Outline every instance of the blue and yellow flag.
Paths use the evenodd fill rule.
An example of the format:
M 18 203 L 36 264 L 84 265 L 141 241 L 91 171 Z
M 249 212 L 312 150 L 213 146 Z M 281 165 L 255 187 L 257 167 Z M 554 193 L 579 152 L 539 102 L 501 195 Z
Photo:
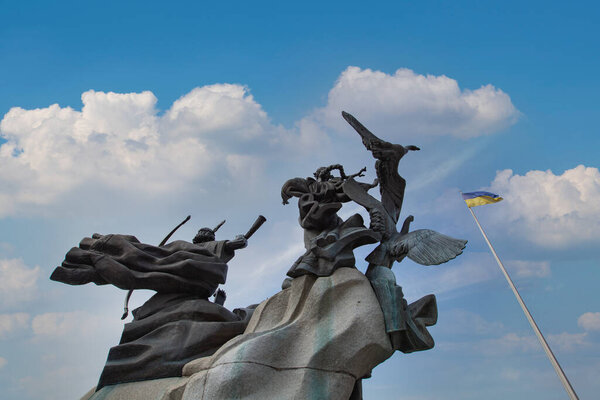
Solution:
M 462 196 L 466 203 L 468 207 L 472 207 L 477 206 L 489 204 L 496 203 L 504 199 L 498 195 L 489 192 L 481 191 L 475 191 L 477 192 L 462 193 Z

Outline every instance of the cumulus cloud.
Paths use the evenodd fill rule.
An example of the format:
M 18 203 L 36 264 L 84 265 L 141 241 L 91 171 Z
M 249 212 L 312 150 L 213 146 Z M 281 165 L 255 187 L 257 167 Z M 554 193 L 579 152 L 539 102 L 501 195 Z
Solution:
M 157 99 L 152 92 L 118 93 L 89 90 L 82 94 L 82 110 L 54 105 L 32 110 L 15 107 L 5 114 L 0 124 L 0 136 L 7 141 L 0 146 L 0 217 L 46 210 L 48 205 L 84 204 L 101 193 L 116 193 L 124 198 L 143 197 L 147 200 L 166 200 L 169 195 L 235 181 L 240 172 L 255 181 L 261 180 L 274 169 L 267 166 L 272 162 L 289 164 L 290 159 L 302 158 L 303 163 L 341 149 L 332 147 L 331 127 L 349 129 L 340 116 L 341 109 L 353 112 L 375 129 L 385 126 L 385 131 L 398 134 L 388 140 L 399 140 L 403 133 L 471 137 L 495 131 L 514 122 L 518 113 L 505 93 L 489 85 L 473 90 L 461 90 L 456 81 L 444 76 L 419 75 L 407 69 L 400 69 L 394 75 L 350 66 L 342 73 L 329 93 L 327 105 L 295 123 L 291 130 L 272 124 L 267 114 L 245 86 L 236 84 L 216 84 L 195 88 L 177 100 L 162 114 L 156 107 Z
M 565 351 L 572 351 L 582 347 L 588 346 L 590 344 L 587 340 L 587 332 L 579 333 L 570 333 L 564 332 L 559 334 L 554 334 L 548 335 L 548 341 L 552 347 Z
M 39 339 L 44 338 L 58 338 L 80 334 L 81 335 L 90 335 L 102 329 L 104 318 L 84 311 L 73 311 L 71 312 L 51 312 L 38 315 L 33 318 L 31 324 L 34 335 Z
M 512 170 L 499 171 L 491 185 L 491 190 L 502 195 L 506 201 L 498 205 L 496 216 L 500 222 L 506 223 L 513 233 L 537 244 L 548 247 L 565 246 L 580 242 L 597 240 L 600 236 L 600 203 L 598 199 L 600 195 L 600 172 L 597 168 L 580 165 L 556 176 L 551 170 L 544 171 L 532 170 L 523 175 L 514 174 Z
M 351 66 L 341 73 L 328 95 L 327 105 L 315 113 L 314 117 L 319 120 L 326 126 L 339 130 L 345 128 L 345 122 L 340 119 L 340 110 L 347 110 L 376 131 L 380 128 L 392 129 L 397 139 L 419 135 L 449 135 L 462 138 L 468 138 L 494 132 L 513 124 L 517 119 L 519 114 L 507 94 L 491 85 L 485 85 L 475 90 L 461 89 L 457 81 L 446 76 L 420 75 L 409 69 L 403 68 L 390 75 L 383 72 Z
M 499 337 L 485 339 L 473 344 L 469 345 L 479 352 L 486 355 L 491 356 L 501 355 L 515 353 L 525 353 L 535 351 L 543 351 L 539 344 L 538 340 L 532 335 L 520 335 L 516 333 L 507 333 Z M 470 346 L 467 344 L 461 344 L 458 346 L 453 346 L 458 350 L 462 349 L 465 345 Z
M 13 313 L 11 314 L 0 314 L 0 339 L 8 336 L 9 334 L 28 328 L 30 318 L 29 314 L 25 313 Z
M 196 88 L 176 101 L 166 113 L 162 121 L 167 127 L 172 136 L 222 136 L 217 140 L 222 141 L 224 137 L 234 140 L 249 139 L 264 135 L 270 128 L 270 123 L 266 114 L 244 86 L 231 84 L 218 84 Z
M 475 346 L 480 352 L 489 355 L 494 355 L 515 353 L 542 352 L 543 349 L 537 338 L 533 335 L 520 335 L 516 333 L 507 333 L 500 337 L 483 340 Z M 580 348 L 586 347 L 590 344 L 587 340 L 587 333 L 572 333 L 564 332 L 562 333 L 545 335 L 550 345 L 553 349 L 567 352 L 576 350 Z
M 37 281 L 41 273 L 40 267 L 28 268 L 21 259 L 0 259 L 0 303 L 2 306 L 9 307 L 24 301 L 30 300 L 34 298 L 37 291 Z
M 586 331 L 600 331 L 600 312 L 586 312 L 578 318 L 578 325 Z
M 19 395 L 24 398 L 39 399 L 56 399 L 79 398 L 96 383 L 105 362 L 108 349 L 118 343 L 123 327 L 123 322 L 112 311 L 99 309 L 94 312 L 78 311 L 43 313 L 32 318 L 30 326 L 34 337 L 26 342 L 27 349 L 19 356 L 25 360 L 31 360 L 26 369 L 13 371 Z
M 218 169 L 216 161 L 227 154 L 234 169 L 241 166 L 252 146 L 238 146 L 240 142 L 268 134 L 270 126 L 266 114 L 243 86 L 224 84 L 197 88 L 176 101 L 164 115 L 158 115 L 155 96 L 150 92 L 120 94 L 89 91 L 82 94 L 82 111 L 54 104 L 46 108 L 31 110 L 14 107 L 6 114 L 0 124 L 0 134 L 8 141 L 0 146 L 0 216 L 14 214 L 24 207 L 35 205 L 46 205 L 57 201 L 75 188 L 86 185 L 150 196 L 164 195 L 216 172 L 225 180 L 230 169 Z

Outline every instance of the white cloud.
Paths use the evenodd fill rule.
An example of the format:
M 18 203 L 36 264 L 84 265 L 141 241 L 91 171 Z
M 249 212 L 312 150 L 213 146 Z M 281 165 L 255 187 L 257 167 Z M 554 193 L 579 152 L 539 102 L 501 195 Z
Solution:
M 457 81 L 446 76 L 420 75 L 409 69 L 399 69 L 392 75 L 379 71 L 350 66 L 342 73 L 329 93 L 327 105 L 313 116 L 329 127 L 339 130 L 345 128 L 346 122 L 340 119 L 340 111 L 344 110 L 353 114 L 360 120 L 366 122 L 376 133 L 379 128 L 386 127 L 386 132 L 393 128 L 394 139 L 409 137 L 413 139 L 418 135 L 450 135 L 463 138 L 473 137 L 497 131 L 510 125 L 516 121 L 519 114 L 507 94 L 491 85 L 486 85 L 474 90 L 461 90 Z
M 93 387 L 98 378 L 97 376 L 92 377 L 92 373 L 98 373 L 85 359 L 78 362 L 69 359 L 67 365 L 61 364 L 66 360 L 58 360 L 57 362 L 45 366 L 42 373 L 38 375 L 28 375 L 17 380 L 20 394 L 28 394 L 27 398 L 51 400 L 74 399 L 81 398 L 89 390 Z
M 0 339 L 7 336 L 11 333 L 27 328 L 29 325 L 30 316 L 26 313 L 13 313 L 11 314 L 0 314 Z
M 499 338 L 489 339 L 481 341 L 477 346 L 480 351 L 486 354 L 503 354 L 517 352 L 529 352 L 537 350 L 537 349 L 542 350 L 539 343 L 535 337 L 531 335 L 525 336 L 521 336 L 515 333 L 508 333 Z
M 548 335 L 547 339 L 551 347 L 564 351 L 572 351 L 578 348 L 587 346 L 590 344 L 587 340 L 587 333 L 570 333 L 564 332 L 559 334 L 552 334 Z
M 1 357 L 0 358 L 0 369 L 4 367 L 7 363 L 7 360 L 5 358 Z
M 227 307 L 244 307 L 250 304 L 258 303 L 280 290 L 286 273 L 296 259 L 305 252 L 302 236 L 302 229 L 298 226 L 297 221 L 292 218 L 289 222 L 273 221 L 268 221 L 256 235 L 263 235 L 269 239 L 256 241 L 252 238 L 248 248 L 236 252 L 236 256 L 229 264 L 229 274 L 224 288 L 228 294 Z M 289 211 L 298 213 L 297 208 Z M 264 254 L 269 254 L 268 258 Z
M 168 131 L 175 136 L 206 136 L 213 135 L 223 136 L 217 140 L 222 141 L 225 137 L 232 140 L 247 139 L 263 135 L 270 127 L 267 115 L 249 93 L 247 87 L 231 84 L 216 84 L 212 85 L 196 88 L 173 103 L 172 107 L 168 110 L 162 122 L 170 127 Z
M 238 185 L 249 185 L 256 184 L 264 175 L 265 163 L 266 162 L 259 157 L 246 155 L 233 154 L 225 156 L 225 163 L 230 176 L 235 180 Z
M 534 261 L 514 260 L 510 260 L 506 262 L 507 266 L 511 271 L 515 271 L 517 277 L 547 277 L 550 273 L 550 263 L 547 261 Z
M 583 314 L 578 318 L 578 325 L 586 331 L 600 331 L 600 312 L 587 312 Z
M 482 353 L 489 355 L 497 355 L 515 353 L 543 352 L 543 349 L 537 338 L 533 335 L 519 335 L 515 333 L 508 333 L 498 338 L 486 339 L 479 342 L 474 346 Z M 570 333 L 564 332 L 559 334 L 549 334 L 545 335 L 548 342 L 552 349 L 567 352 L 573 351 L 583 347 L 587 347 L 590 343 L 587 340 L 587 333 Z
M 27 267 L 21 259 L 0 259 L 0 305 L 7 307 L 12 306 L 21 302 L 30 300 L 35 297 L 37 290 L 37 281 L 41 273 L 39 265 L 32 269 Z
M 0 148 L 0 217 L 35 212 L 58 214 L 56 210 L 74 212 L 73 206 L 112 210 L 125 199 L 144 197 L 146 203 L 152 201 L 163 204 L 176 193 L 192 196 L 204 188 L 219 185 L 230 188 L 239 182 L 238 176 L 250 176 L 244 182 L 267 182 L 265 175 L 278 172 L 269 164 L 276 162 L 279 168 L 290 168 L 291 160 L 318 165 L 324 154 L 340 153 L 328 133 L 332 126 L 352 132 L 340 115 L 342 108 L 352 112 L 375 129 L 385 126 L 386 138 L 395 142 L 405 133 L 469 137 L 495 131 L 513 122 L 518 113 L 505 93 L 488 85 L 473 91 L 461 90 L 455 80 L 442 76 L 423 76 L 406 69 L 399 70 L 393 75 L 371 70 L 351 67 L 342 72 L 330 93 L 327 105 L 295 123 L 290 130 L 272 124 L 267 114 L 245 86 L 234 84 L 217 84 L 195 88 L 177 100 L 162 115 L 156 108 L 157 99 L 152 92 L 122 93 L 88 91 L 82 94 L 81 111 L 55 104 L 44 108 L 29 110 L 15 107 L 5 114 L 0 124 L 0 135 L 7 140 Z M 107 198 L 116 204 L 105 205 L 100 198 Z M 58 207 L 48 212 L 50 206 Z
M 14 107 L 6 114 L 0 124 L 0 134 L 8 140 L 0 148 L 0 216 L 13 214 L 32 206 L 52 204 L 82 186 L 99 187 L 136 195 L 163 196 L 216 174 L 226 180 L 228 169 L 218 168 L 217 160 L 227 154 L 234 159 L 243 160 L 246 152 L 252 152 L 252 146 L 240 146 L 238 142 L 252 139 L 259 143 L 258 137 L 269 133 L 270 126 L 265 113 L 243 86 L 226 84 L 196 88 L 175 102 L 162 117 L 155 107 L 157 98 L 150 92 L 120 94 L 89 91 L 82 94 L 83 109 L 79 112 L 69 107 L 62 108 L 56 104 L 40 109 L 30 110 Z
M 74 311 L 72 312 L 54 312 L 37 315 L 33 319 L 31 324 L 34 335 L 38 338 L 57 338 L 75 335 L 79 334 L 84 335 L 90 335 L 101 330 L 104 323 L 105 317 L 95 315 L 82 311 Z
M 512 170 L 499 171 L 491 185 L 492 191 L 503 196 L 506 201 L 498 205 L 496 216 L 499 220 L 507 224 L 511 232 L 530 241 L 547 247 L 566 246 L 579 242 L 597 240 L 600 236 L 600 172 L 597 168 L 580 165 L 559 175 L 555 175 L 551 170 L 544 171 L 532 170 L 523 175 L 515 175 Z
M 31 322 L 34 337 L 26 342 L 27 349 L 20 356 L 29 362 L 28 367 L 20 370 L 16 369 L 13 373 L 17 391 L 23 398 L 40 399 L 55 399 L 78 398 L 88 391 L 97 381 L 105 362 L 110 347 L 118 344 L 123 327 L 123 323 L 111 307 L 104 309 L 100 308 L 93 311 L 51 312 L 35 316 Z M 105 298 L 111 305 L 112 299 Z

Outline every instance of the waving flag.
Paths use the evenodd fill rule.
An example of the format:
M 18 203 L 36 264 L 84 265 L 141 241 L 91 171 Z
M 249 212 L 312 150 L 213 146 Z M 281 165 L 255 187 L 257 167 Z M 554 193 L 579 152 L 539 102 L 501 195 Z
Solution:
M 496 203 L 504 199 L 498 195 L 489 192 L 481 191 L 475 191 L 477 192 L 462 193 L 462 196 L 466 203 L 468 207 L 472 207 L 477 206 L 489 204 Z

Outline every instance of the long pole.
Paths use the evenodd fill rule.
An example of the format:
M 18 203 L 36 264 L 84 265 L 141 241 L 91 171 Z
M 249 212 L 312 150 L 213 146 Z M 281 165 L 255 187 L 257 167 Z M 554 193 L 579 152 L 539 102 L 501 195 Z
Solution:
M 553 353 L 525 304 L 508 273 L 502 263 L 488 238 L 471 207 L 468 207 L 469 210 L 481 232 L 493 255 L 504 275 L 516 298 L 528 320 L 538 339 L 555 370 L 559 378 L 571 400 L 579 400 L 579 399 L 572 386 Z
M 160 242 L 159 246 L 165 245 L 169 238 L 183 225 L 191 219 L 191 215 L 189 215 L 179 224 Z M 129 312 L 128 308 L 128 304 L 131 296 L 134 290 L 135 289 L 129 289 L 124 302 L 124 311 L 122 315 L 121 320 L 123 320 L 127 317 Z M 216 231 L 221 225 L 225 223 L 223 220 L 214 230 Z

